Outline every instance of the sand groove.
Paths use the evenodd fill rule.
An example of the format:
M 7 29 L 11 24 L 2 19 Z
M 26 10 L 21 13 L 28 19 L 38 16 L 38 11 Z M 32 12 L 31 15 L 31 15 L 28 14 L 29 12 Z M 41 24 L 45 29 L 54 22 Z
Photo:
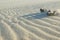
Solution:
M 1 34 L 0 39 L 3 40 L 60 40 L 60 16 L 56 16 L 50 17 L 46 16 L 48 17 L 37 18 L 42 16 L 38 16 L 42 14 L 38 13 L 34 13 L 36 14 L 32 13 L 30 14 L 28 13 L 27 12 L 25 16 L 23 13 L 25 12 L 20 13 L 20 8 L 19 10 L 15 9 L 7 9 L 9 10 L 5 9 L 7 10 L 0 10 L 0 22 Z M 38 17 L 36 18 L 34 20 L 34 17 Z M 23 15 L 22 17 L 21 14 L 23 14 Z M 29 9 L 28 11 L 30 11 Z M 37 11 L 36 9 L 35 11 Z

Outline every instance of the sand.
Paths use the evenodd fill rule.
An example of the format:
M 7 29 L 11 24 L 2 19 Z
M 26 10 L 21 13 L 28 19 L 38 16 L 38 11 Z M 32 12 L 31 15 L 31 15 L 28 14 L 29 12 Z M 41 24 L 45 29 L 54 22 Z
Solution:
M 60 40 L 60 15 L 52 16 L 47 16 L 46 13 L 40 13 L 39 8 L 35 9 L 23 9 L 17 8 L 14 8 L 10 9 L 4 9 L 0 10 L 0 29 L 1 31 L 0 40 Z M 59 11 L 60 11 L 60 10 L 59 9 Z
M 52 2 L 52 3 L 50 3 L 48 4 L 46 3 L 46 4 L 44 4 L 44 6 L 43 5 L 41 7 L 44 7 L 45 6 L 45 9 L 47 7 L 47 8 L 52 9 L 53 8 L 54 10 L 56 9 L 59 12 L 59 14 L 55 16 L 47 16 L 45 12 L 44 13 L 40 13 L 39 9 L 40 9 L 40 4 L 37 4 L 37 5 L 34 4 L 34 6 L 32 5 L 32 6 L 23 7 L 21 8 L 21 7 L 15 7 L 13 6 L 14 8 L 3 8 L 3 9 L 0 9 L 0 40 L 60 40 L 60 9 L 59 9 L 60 8 L 60 2 L 56 2 L 57 4 L 55 5 L 55 3 Z M 49 4 L 51 4 L 50 6 Z M 8 6 L 7 4 L 6 5 Z M 11 4 L 14 5 L 14 4 Z M 54 9 L 54 8 L 56 8 Z M 55 0 L 54 0 L 55 1 Z M 20 6 L 21 6 L 21 5 Z M 49 5 L 49 6 L 48 5 Z M 10 6 L 9 6 L 10 7 Z M 49 7 L 50 7 L 50 8 Z

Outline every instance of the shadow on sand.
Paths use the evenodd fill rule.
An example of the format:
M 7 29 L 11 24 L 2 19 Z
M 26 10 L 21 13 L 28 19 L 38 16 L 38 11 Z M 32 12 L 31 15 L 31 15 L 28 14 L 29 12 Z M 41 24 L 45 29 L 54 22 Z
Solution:
M 30 14 L 22 16 L 20 17 L 24 17 L 23 18 L 31 20 L 32 19 L 39 19 L 47 17 L 47 13 L 33 13 L 31 14 Z

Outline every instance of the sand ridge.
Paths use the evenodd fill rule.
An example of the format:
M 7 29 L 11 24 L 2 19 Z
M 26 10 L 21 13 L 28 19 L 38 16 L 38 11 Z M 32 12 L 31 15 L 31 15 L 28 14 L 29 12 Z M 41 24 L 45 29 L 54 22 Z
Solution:
M 51 16 L 49 17 L 44 14 L 46 13 L 42 14 L 39 12 L 37 12 L 37 9 L 31 10 L 32 11 L 28 10 L 29 11 L 32 13 L 28 13 L 26 10 L 24 13 L 24 10 L 20 11 L 21 9 L 16 10 L 18 9 L 7 9 L 5 10 L 0 10 L 0 22 L 1 34 L 0 39 L 3 40 L 60 40 L 60 16 Z M 26 14 L 26 12 L 27 12 L 27 13 Z

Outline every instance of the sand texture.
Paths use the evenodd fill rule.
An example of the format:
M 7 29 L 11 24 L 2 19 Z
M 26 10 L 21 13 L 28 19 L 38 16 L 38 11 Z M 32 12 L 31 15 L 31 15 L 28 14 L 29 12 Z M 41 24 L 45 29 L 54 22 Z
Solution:
M 40 14 L 39 9 L 25 9 L 27 10 L 16 8 L 12 8 L 14 9 L 4 9 L 0 10 L 0 31 L 1 29 L 0 33 L 1 31 L 0 40 L 60 40 L 60 14 L 57 16 L 47 16 L 46 13 L 41 13 Z M 60 10 L 59 9 L 59 11 L 60 11 Z

